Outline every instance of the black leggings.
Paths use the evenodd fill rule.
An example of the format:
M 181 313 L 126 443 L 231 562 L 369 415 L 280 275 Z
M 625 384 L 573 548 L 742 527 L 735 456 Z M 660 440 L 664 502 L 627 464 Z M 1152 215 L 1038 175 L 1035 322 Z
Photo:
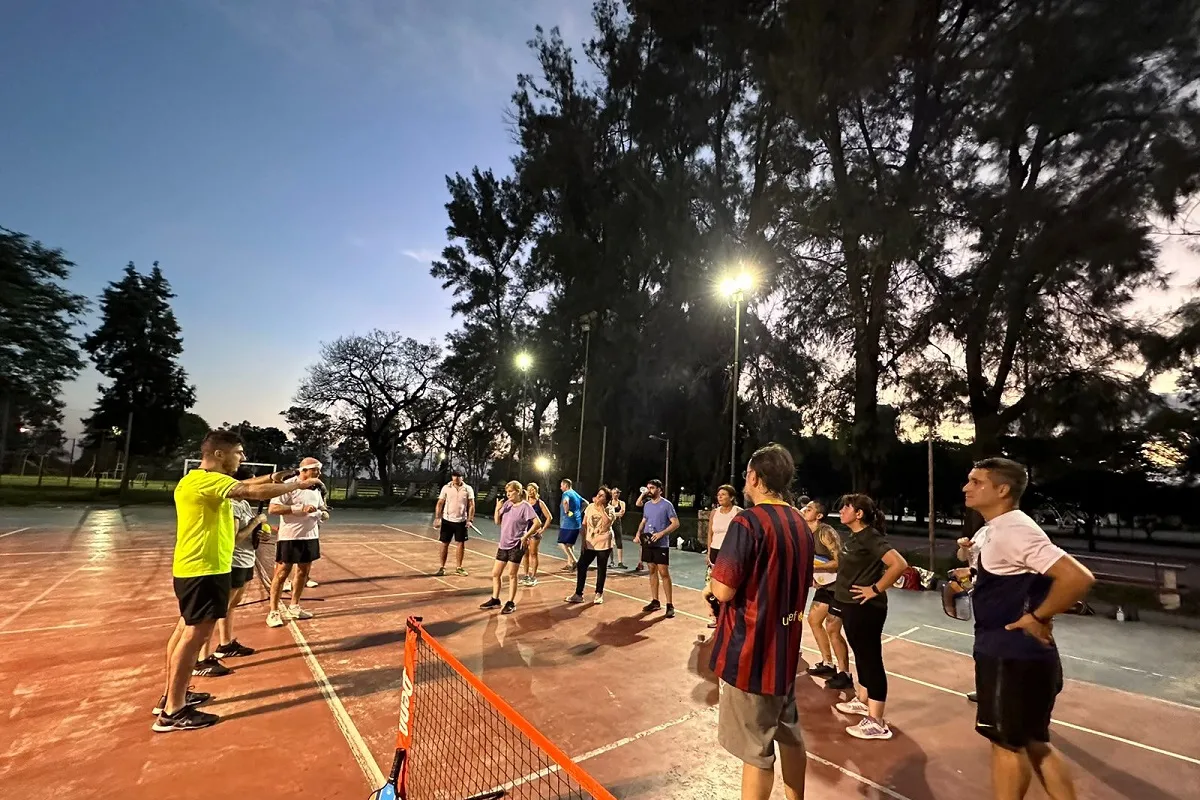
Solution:
M 855 657 L 858 681 L 867 691 L 868 699 L 883 703 L 887 700 L 888 683 L 882 656 L 882 640 L 884 624 L 887 617 L 887 608 L 885 604 L 869 603 L 865 604 L 847 603 L 842 608 L 843 629 L 848 643 Z
M 603 594 L 607 574 L 609 557 L 612 549 L 600 550 L 595 550 L 584 547 L 577 563 L 577 579 L 575 595 L 582 596 L 585 587 L 588 569 L 593 560 L 597 563 L 596 595 Z

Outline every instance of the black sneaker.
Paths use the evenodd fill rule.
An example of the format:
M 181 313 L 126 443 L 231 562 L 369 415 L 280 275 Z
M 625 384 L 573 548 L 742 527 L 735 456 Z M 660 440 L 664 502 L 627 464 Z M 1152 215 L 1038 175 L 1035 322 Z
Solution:
M 818 662 L 806 670 L 807 674 L 811 676 L 829 678 L 835 676 L 837 673 L 836 667 L 830 664 L 823 662 Z
M 512 614 L 516 609 L 516 605 L 511 601 L 504 603 L 501 614 L 506 615 Z
M 643 613 L 651 613 L 659 610 L 661 606 L 658 600 L 651 600 L 643 609 Z
M 853 680 L 848 673 L 840 672 L 825 681 L 825 688 L 833 690 L 848 690 L 853 688 L 854 684 Z
M 227 644 L 220 645 L 213 655 L 217 659 L 237 657 L 246 657 L 254 654 L 256 650 L 243 645 L 235 639 Z
M 479 606 L 480 609 L 485 610 L 500 608 L 502 604 L 500 600 L 496 598 L 492 598 Z
M 212 699 L 212 694 L 204 692 L 194 692 L 189 689 L 186 693 L 185 700 L 185 707 L 195 707 L 203 704 Z M 167 701 L 167 695 L 162 695 L 158 703 L 152 711 L 153 715 L 161 715 L 165 708 Z
M 192 730 L 212 726 L 220 720 L 219 716 L 200 711 L 192 707 L 186 706 L 173 715 L 160 714 L 152 727 L 153 732 L 169 732 L 179 730 Z
M 673 604 L 667 604 L 665 614 L 665 618 L 674 618 L 675 614 L 675 610 Z
M 202 677 L 220 677 L 232 674 L 232 670 L 226 667 L 217 659 L 215 655 L 210 655 L 205 659 L 198 661 L 193 671 L 193 676 Z
M 618 562 L 615 566 L 616 569 L 623 570 L 628 570 L 628 567 L 621 562 Z

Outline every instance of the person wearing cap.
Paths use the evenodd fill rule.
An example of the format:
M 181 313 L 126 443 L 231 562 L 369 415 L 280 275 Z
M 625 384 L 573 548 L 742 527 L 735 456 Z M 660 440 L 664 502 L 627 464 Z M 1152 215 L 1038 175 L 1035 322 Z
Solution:
M 638 505 L 642 507 L 643 515 L 635 540 L 641 547 L 641 560 L 649 565 L 651 602 L 642 609 L 646 613 L 653 613 L 662 607 L 659 600 L 660 585 L 666 601 L 666 618 L 675 617 L 673 602 L 673 587 L 669 570 L 670 536 L 680 525 L 674 505 L 662 496 L 663 484 L 657 478 L 648 482 L 645 492 L 639 499 Z
M 270 609 L 266 619 L 268 627 L 279 627 L 285 625 L 288 619 L 299 620 L 311 619 L 313 615 L 300 606 L 300 600 L 307 583 L 312 563 L 320 558 L 319 535 L 319 524 L 329 517 L 324 495 L 317 489 L 297 488 L 272 500 L 268 509 L 269 513 L 280 517 L 276 548 L 276 563 L 270 590 Z M 299 464 L 299 480 L 305 480 L 319 477 L 322 465 L 316 458 L 306 457 Z M 289 606 L 284 614 L 280 609 L 280 599 L 284 585 L 294 568 L 295 572 Z
M 468 527 L 473 524 L 475 513 L 475 494 L 473 488 L 464 482 L 464 475 L 462 469 L 454 468 L 451 472 L 451 480 L 441 490 L 435 510 L 433 527 L 439 529 L 440 553 L 440 565 L 435 575 L 439 577 L 445 575 L 445 568 L 451 541 L 457 541 L 456 574 L 462 576 L 469 575 L 463 566 L 466 542 L 468 538 Z

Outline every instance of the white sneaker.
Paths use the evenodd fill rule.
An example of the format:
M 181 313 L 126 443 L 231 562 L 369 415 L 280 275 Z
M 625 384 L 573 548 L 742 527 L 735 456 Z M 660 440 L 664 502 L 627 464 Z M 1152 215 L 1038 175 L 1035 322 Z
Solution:
M 604 603 L 604 594 L 597 594 L 594 598 L 593 605 L 600 605 Z
M 291 593 L 292 589 L 292 584 L 290 579 L 283 584 L 282 591 Z
M 310 579 L 306 581 L 306 588 L 315 588 L 319 586 L 318 582 Z
M 280 611 L 272 611 L 267 615 L 266 622 L 269 627 L 276 628 L 286 625 L 286 621 L 283 615 Z
M 837 703 L 835 707 L 837 711 L 847 714 L 855 714 L 866 717 L 870 716 L 870 711 L 868 706 L 856 697 L 850 701 Z
M 294 606 L 289 606 L 287 612 L 290 618 L 294 620 L 307 620 L 313 618 L 313 613 L 304 610 L 301 606 L 292 605 Z
M 892 732 L 885 722 L 877 721 L 869 717 L 865 717 L 856 725 L 847 727 L 846 730 L 850 735 L 860 739 L 873 740 L 884 740 L 892 738 Z

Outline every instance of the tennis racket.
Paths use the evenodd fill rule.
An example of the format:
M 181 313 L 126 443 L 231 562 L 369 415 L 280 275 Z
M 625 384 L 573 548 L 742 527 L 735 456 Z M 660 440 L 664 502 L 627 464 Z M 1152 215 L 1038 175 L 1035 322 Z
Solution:
M 483 535 L 482 531 L 476 527 L 474 523 L 468 523 L 470 529 L 474 531 L 477 534 L 482 537 Z

